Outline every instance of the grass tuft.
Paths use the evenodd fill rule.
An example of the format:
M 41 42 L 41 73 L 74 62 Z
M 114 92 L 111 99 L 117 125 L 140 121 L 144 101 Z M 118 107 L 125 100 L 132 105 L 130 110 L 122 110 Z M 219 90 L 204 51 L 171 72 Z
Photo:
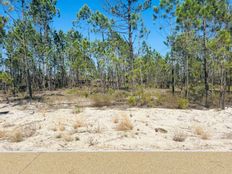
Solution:
M 9 138 L 11 142 L 19 142 L 23 141 L 23 134 L 22 129 L 17 129 L 15 130 L 14 130 L 10 133 Z
M 180 132 L 176 132 L 174 135 L 173 140 L 177 142 L 184 142 L 186 138 L 186 135 L 184 133 Z
M 0 131 L 0 139 L 4 139 L 6 136 L 6 132 L 4 131 Z
M 200 137 L 201 139 L 206 140 L 210 138 L 210 136 L 208 132 L 200 126 L 196 126 L 198 127 L 195 127 L 194 133 Z
M 128 131 L 133 130 L 133 126 L 134 127 L 132 123 L 128 117 L 126 116 L 125 115 L 117 126 L 116 129 L 118 131 Z
M 74 123 L 73 128 L 76 129 L 83 127 L 87 126 L 86 125 L 85 121 L 83 120 L 85 119 L 80 118 Z
M 180 98 L 180 100 L 179 98 L 177 102 L 178 104 L 178 108 L 181 109 L 187 109 L 189 106 L 189 101 L 186 99 Z

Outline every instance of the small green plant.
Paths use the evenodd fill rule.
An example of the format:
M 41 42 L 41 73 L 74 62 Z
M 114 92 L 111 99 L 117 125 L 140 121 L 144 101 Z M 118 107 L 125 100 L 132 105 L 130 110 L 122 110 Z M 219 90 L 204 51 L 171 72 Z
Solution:
M 178 102 L 178 108 L 181 109 L 187 109 L 189 106 L 189 101 L 186 99 L 180 98 L 182 99 L 178 99 L 177 104 Z
M 111 88 L 110 89 L 109 88 L 107 92 L 109 95 L 113 95 L 115 91 L 115 90 Z
M 73 111 L 74 114 L 78 114 L 82 112 L 83 109 L 81 107 L 77 106 L 76 105 Z
M 128 99 L 128 104 L 131 106 L 136 106 L 137 105 L 137 101 L 135 96 L 130 96 Z

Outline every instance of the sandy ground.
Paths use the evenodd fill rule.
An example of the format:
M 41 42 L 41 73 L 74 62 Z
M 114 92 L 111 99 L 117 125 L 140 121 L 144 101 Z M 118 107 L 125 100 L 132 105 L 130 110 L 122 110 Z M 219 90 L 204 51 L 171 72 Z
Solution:
M 0 130 L 5 135 L 0 138 L 0 152 L 11 151 L 107 151 L 119 151 L 123 150 L 130 151 L 232 151 L 232 108 L 228 108 L 224 111 L 212 110 L 184 110 L 136 108 L 123 109 L 111 108 L 93 108 L 89 107 L 82 109 L 80 113 L 76 113 L 74 107 L 59 107 L 51 109 L 45 107 L 37 103 L 32 105 L 28 104 L 24 105 L 0 104 L 0 112 L 5 111 L 11 111 L 7 114 L 0 115 Z M 125 116 L 127 117 L 133 125 L 133 129 L 128 131 L 118 131 L 117 127 Z M 13 142 L 12 137 L 17 137 L 17 131 L 20 137 L 21 133 L 23 137 L 20 142 Z M 179 137 L 181 142 L 173 141 Z

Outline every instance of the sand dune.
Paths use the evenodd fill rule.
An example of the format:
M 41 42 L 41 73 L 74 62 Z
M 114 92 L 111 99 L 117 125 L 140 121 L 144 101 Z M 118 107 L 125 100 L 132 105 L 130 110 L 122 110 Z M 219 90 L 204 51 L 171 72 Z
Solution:
M 38 104 L 13 106 L 11 105 L 1 104 L 0 108 L 0 112 L 6 111 L 10 111 L 9 113 L 0 115 L 0 151 L 4 152 L 7 151 L 119 151 L 123 150 L 136 151 L 223 151 L 232 151 L 232 108 L 228 108 L 224 111 L 212 110 L 180 110 L 149 108 L 151 109 L 141 108 L 131 108 L 127 109 L 113 108 L 94 108 L 88 107 L 83 109 L 77 113 L 73 107 L 49 109 Z M 131 128 L 119 131 L 118 126 L 126 119 L 132 126 Z

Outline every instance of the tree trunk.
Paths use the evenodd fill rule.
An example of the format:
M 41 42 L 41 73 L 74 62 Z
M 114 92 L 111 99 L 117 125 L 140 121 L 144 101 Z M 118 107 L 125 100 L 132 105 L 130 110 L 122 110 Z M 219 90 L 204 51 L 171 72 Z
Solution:
M 25 33 L 25 27 L 26 29 L 25 22 L 24 9 L 24 5 L 25 1 L 24 0 L 20 1 L 22 2 L 22 20 L 24 24 L 23 33 L 23 44 L 24 54 L 24 58 L 26 73 L 27 84 L 28 92 L 30 100 L 32 99 L 32 93 L 31 80 L 29 66 L 27 54 L 26 42 Z
M 185 71 L 186 71 L 185 74 L 186 72 L 185 79 L 185 98 L 187 98 L 188 100 L 189 96 L 189 92 L 188 88 L 189 84 L 189 56 L 187 55 L 186 65 L 184 66 L 186 66 Z
M 203 35 L 204 39 L 203 48 L 204 46 L 203 50 L 204 48 L 203 53 L 204 51 L 203 61 L 204 77 L 205 93 L 205 107 L 209 108 L 207 107 L 209 107 L 208 98 L 209 86 L 208 81 L 208 77 L 207 62 L 207 55 L 206 40 L 206 21 L 204 18 L 203 23 Z
M 221 72 L 220 87 L 220 100 L 219 102 L 220 108 L 224 110 L 225 108 L 225 92 L 226 80 L 224 66 L 222 62 L 221 64 Z
M 134 63 L 133 48 L 133 34 L 131 20 L 131 10 L 132 0 L 128 0 L 128 33 L 129 49 L 129 57 L 130 67 L 131 65 L 130 69 L 132 78 L 132 88 L 134 85 Z

